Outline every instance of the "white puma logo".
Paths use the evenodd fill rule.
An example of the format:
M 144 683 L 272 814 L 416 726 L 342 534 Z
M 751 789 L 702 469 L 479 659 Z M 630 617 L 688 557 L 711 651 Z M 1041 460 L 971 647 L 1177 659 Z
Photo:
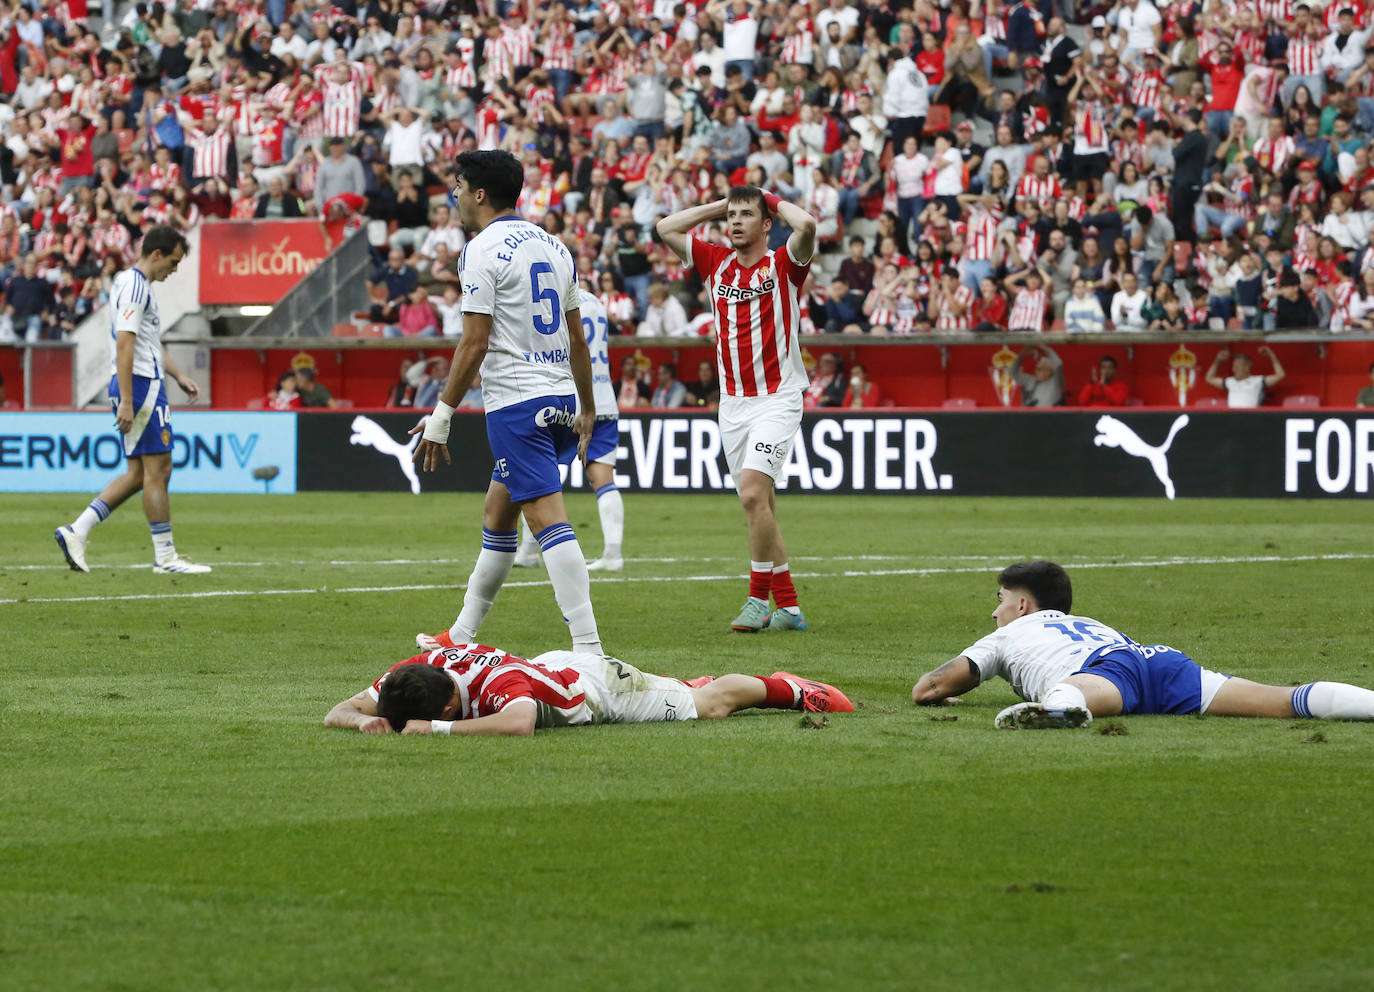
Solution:
M 1117 447 L 1129 455 L 1145 459 L 1149 462 L 1155 474 L 1164 485 L 1167 498 L 1171 500 L 1175 499 L 1175 488 L 1170 477 L 1167 454 L 1178 432 L 1189 424 L 1189 415 L 1183 414 L 1176 418 L 1163 444 L 1157 447 L 1144 442 L 1135 431 L 1117 418 L 1109 415 L 1102 415 L 1096 423 L 1097 435 L 1094 439 L 1095 446 Z
M 393 439 L 384 428 L 366 416 L 357 415 L 352 422 L 353 433 L 350 438 L 350 444 L 371 447 L 382 453 L 396 458 L 410 485 L 411 493 L 418 495 L 421 491 L 421 485 L 412 460 L 413 453 L 420 439 L 420 435 L 412 436 L 407 445 Z

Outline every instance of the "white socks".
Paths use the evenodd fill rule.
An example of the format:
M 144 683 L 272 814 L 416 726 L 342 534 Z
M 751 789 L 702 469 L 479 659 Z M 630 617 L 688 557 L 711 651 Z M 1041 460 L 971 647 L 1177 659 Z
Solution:
M 85 539 L 96 525 L 106 519 L 112 512 L 110 508 L 103 500 L 96 498 L 82 512 L 71 525 L 72 530 L 80 537 Z
M 161 563 L 176 557 L 172 529 L 170 521 L 149 522 L 150 531 L 155 554 L 155 562 Z
M 461 611 L 450 629 L 450 638 L 455 644 L 473 642 L 502 585 L 508 576 L 513 565 L 517 536 L 517 531 L 495 532 L 484 527 L 482 533 L 482 547 L 468 582 Z
M 1085 696 L 1080 689 L 1070 683 L 1059 683 L 1052 687 L 1044 696 L 1042 703 L 1046 708 L 1061 709 L 1076 707 L 1086 710 L 1088 709 Z
M 599 654 L 603 651 L 591 602 L 589 575 L 581 549 L 571 525 L 567 523 L 558 523 L 549 526 L 536 535 L 559 608 L 568 624 L 573 643 L 573 650 Z
M 603 558 L 613 559 L 622 557 L 623 530 L 624 526 L 624 507 L 623 498 L 613 481 L 599 488 L 595 492 L 601 527 L 603 534 Z
M 1343 720 L 1368 721 L 1374 720 L 1374 691 L 1342 683 L 1321 681 L 1302 685 L 1293 690 L 1292 705 L 1296 716 Z

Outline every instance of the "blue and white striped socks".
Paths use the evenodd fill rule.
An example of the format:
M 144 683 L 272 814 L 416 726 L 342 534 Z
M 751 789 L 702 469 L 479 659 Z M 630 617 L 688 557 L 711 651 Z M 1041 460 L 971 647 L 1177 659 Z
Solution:
M 103 500 L 96 498 L 82 512 L 71 525 L 73 531 L 80 537 L 85 539 L 96 525 L 108 518 L 112 510 Z
M 155 554 L 155 561 L 159 563 L 167 561 L 176 556 L 171 525 L 170 521 L 148 522 Z
M 1292 706 L 1295 714 L 1300 717 L 1360 721 L 1374 721 L 1374 691 L 1342 683 L 1319 681 L 1298 686 L 1292 692 Z
M 616 559 L 622 557 L 623 530 L 624 526 L 624 507 L 623 498 L 613 481 L 596 489 L 597 505 L 603 537 L 603 558 Z
M 517 544 L 517 531 L 495 531 L 482 527 L 482 546 L 467 585 L 461 610 L 450 630 L 450 637 L 454 644 L 474 642 L 477 633 L 512 567 Z
M 543 554 L 544 562 L 554 589 L 556 601 L 569 627 L 573 643 L 573 650 L 599 654 L 603 651 L 590 598 L 590 582 L 585 560 L 573 528 L 566 521 L 546 527 L 535 535 Z

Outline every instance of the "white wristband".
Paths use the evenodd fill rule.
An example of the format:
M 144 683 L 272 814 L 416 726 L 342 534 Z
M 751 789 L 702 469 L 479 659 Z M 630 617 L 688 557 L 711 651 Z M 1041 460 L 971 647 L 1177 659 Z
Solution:
M 435 719 L 430 721 L 433 734 L 451 735 L 452 721 L 447 721 Z
M 427 419 L 425 428 L 422 435 L 423 439 L 439 444 L 447 443 L 450 429 L 450 423 L 454 408 L 443 401 L 438 400 L 434 409 Z

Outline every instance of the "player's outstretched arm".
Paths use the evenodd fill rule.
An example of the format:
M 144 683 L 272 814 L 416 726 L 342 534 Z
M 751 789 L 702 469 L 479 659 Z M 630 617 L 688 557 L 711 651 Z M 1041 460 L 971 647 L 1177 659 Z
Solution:
M 400 733 L 408 735 L 440 733 L 453 735 L 468 734 L 507 736 L 531 736 L 535 731 L 537 707 L 532 698 L 521 698 L 510 701 L 499 713 L 473 719 L 451 721 L 431 720 L 410 720 Z
M 337 704 L 327 715 L 323 724 L 327 727 L 345 729 L 352 729 L 371 734 L 381 734 L 390 733 L 392 728 L 386 719 L 378 715 L 377 704 L 368 691 L 364 690 L 353 697 Z
M 912 690 L 913 701 L 919 705 L 937 705 L 948 699 L 977 687 L 980 680 L 977 668 L 969 658 L 961 655 L 920 678 Z
M 700 224 L 726 217 L 727 199 L 722 199 L 688 208 L 660 219 L 656 224 L 656 230 L 665 243 L 684 263 L 692 264 L 688 253 L 687 240 L 689 232 Z

